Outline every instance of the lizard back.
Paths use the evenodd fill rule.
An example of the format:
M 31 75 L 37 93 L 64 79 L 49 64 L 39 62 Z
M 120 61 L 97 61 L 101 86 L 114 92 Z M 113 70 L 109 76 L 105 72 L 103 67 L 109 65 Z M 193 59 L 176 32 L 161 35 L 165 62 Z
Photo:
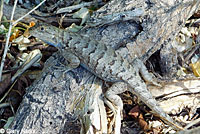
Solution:
M 84 67 L 91 72 L 104 80 L 112 82 L 122 81 L 128 84 L 131 88 L 134 93 L 148 106 L 156 113 L 158 113 L 161 118 L 167 119 L 167 123 L 174 125 L 173 120 L 164 112 L 162 108 L 160 108 L 158 104 L 151 94 L 148 90 L 145 83 L 141 78 L 137 69 L 137 67 L 135 68 L 125 59 L 124 59 L 111 48 L 108 47 L 104 44 L 82 35 L 74 33 L 64 30 L 51 26 L 42 23 L 37 26 L 30 31 L 31 34 L 40 39 L 61 49 L 61 50 L 66 49 L 70 50 L 73 53 L 79 58 Z

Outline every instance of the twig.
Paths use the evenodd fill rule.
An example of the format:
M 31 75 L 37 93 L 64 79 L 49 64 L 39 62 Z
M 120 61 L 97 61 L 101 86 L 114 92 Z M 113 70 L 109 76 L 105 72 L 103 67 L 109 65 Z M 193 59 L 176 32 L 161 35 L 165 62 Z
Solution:
M 2 79 L 2 72 L 4 65 L 6 54 L 7 54 L 9 41 L 12 28 L 12 23 L 10 23 L 9 29 L 8 32 L 5 46 L 4 51 L 4 53 L 1 61 L 0 72 L 0 82 Z M 14 6 L 12 12 L 10 20 L 12 21 L 10 22 L 12 22 L 14 14 L 18 0 L 15 0 Z
M 34 11 L 46 1 L 47 0 L 43 0 L 43 1 L 31 10 L 26 14 L 18 19 L 13 23 L 13 26 L 19 22 L 21 20 L 27 16 Z
M 187 55 L 184 60 L 183 62 L 186 63 L 192 56 L 199 47 L 199 44 L 195 44 L 197 45 L 193 48 L 192 49 Z
M 8 103 L 2 103 L 1 105 L 0 103 L 0 108 L 2 108 L 10 106 L 10 104 Z
M 0 8 L 0 22 L 2 20 L 3 12 L 4 0 L 1 0 L 1 1 L 0 5 L 1 3 Z
M 24 62 L 24 64 L 23 64 L 21 69 L 18 69 L 18 70 L 13 77 L 12 76 L 11 83 L 12 83 L 20 76 L 30 67 L 36 62 L 40 59 L 41 59 L 42 55 L 40 54 L 38 54 L 31 59 L 26 59 L 31 61 L 27 62 L 29 63 Z
M 184 127 L 184 131 L 185 130 L 196 124 L 200 122 L 200 118 L 199 118 L 195 120 L 190 123 L 186 126 Z

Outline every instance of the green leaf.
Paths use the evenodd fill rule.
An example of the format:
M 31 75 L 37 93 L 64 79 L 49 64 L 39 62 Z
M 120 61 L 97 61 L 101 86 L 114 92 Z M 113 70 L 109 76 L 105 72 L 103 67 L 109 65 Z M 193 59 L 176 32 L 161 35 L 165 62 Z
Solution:
M 79 26 L 74 23 L 71 25 L 71 26 L 66 29 L 67 30 L 69 30 L 71 32 L 78 32 L 82 27 L 83 29 L 83 26 Z
M 81 8 L 81 9 L 73 14 L 73 18 L 81 18 L 82 20 L 81 24 L 79 25 L 82 25 L 88 20 L 90 16 L 89 9 L 85 8 Z
M 4 0 L 5 3 L 8 4 L 10 0 Z
M 6 28 L 8 29 L 9 27 L 9 23 L 6 17 L 4 15 L 2 18 L 3 23 L 2 23 L 5 27 Z
M 9 117 L 6 124 L 5 124 L 3 128 L 6 129 L 8 129 L 11 123 L 13 122 L 14 118 L 15 117 Z

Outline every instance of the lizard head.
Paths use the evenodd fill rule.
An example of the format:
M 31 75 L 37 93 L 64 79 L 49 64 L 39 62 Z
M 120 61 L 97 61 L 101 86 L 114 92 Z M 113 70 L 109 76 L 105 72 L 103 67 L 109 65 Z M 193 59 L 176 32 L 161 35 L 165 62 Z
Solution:
M 61 34 L 61 29 L 60 29 L 56 27 L 45 23 L 40 22 L 38 23 L 33 27 L 29 29 L 29 31 L 30 35 L 35 37 L 49 44 L 50 45 L 57 47 L 61 47 L 60 39 L 61 39 L 63 38 L 60 38 Z

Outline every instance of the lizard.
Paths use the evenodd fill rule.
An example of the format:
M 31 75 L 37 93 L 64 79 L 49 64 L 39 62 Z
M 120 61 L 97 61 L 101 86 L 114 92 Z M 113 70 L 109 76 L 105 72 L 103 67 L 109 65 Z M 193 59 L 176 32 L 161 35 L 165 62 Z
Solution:
M 115 87 L 117 83 L 123 83 L 128 84 L 131 90 L 130 91 L 138 96 L 150 109 L 164 120 L 168 124 L 180 131 L 182 128 L 174 123 L 174 120 L 160 108 L 158 104 L 151 94 L 148 90 L 146 85 L 143 79 L 147 81 L 152 81 L 144 64 L 139 59 L 135 59 L 134 65 L 131 65 L 127 60 L 123 58 L 118 54 L 112 48 L 107 46 L 101 42 L 99 42 L 87 36 L 82 35 L 68 31 L 40 22 L 33 27 L 29 31 L 30 35 L 38 38 L 49 44 L 54 46 L 60 49 L 62 53 L 69 52 L 75 55 L 73 60 L 78 60 L 74 66 L 75 67 L 79 65 L 79 64 L 98 77 L 106 81 L 110 82 L 114 82 L 113 86 L 105 93 L 106 97 L 112 102 L 119 106 L 121 111 L 123 109 L 123 105 L 119 98 L 116 98 L 118 93 L 124 92 L 123 89 L 116 89 Z M 140 75 L 140 74 L 142 74 L 143 80 Z

